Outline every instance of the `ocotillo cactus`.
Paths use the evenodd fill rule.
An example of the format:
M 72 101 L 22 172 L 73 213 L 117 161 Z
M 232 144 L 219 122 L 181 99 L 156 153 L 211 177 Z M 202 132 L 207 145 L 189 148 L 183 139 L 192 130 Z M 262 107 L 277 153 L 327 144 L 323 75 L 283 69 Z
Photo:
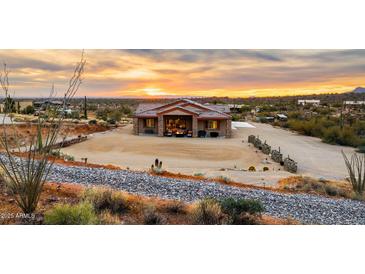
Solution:
M 84 100 L 84 118 L 87 119 L 88 119 L 87 114 L 87 99 L 85 95 Z

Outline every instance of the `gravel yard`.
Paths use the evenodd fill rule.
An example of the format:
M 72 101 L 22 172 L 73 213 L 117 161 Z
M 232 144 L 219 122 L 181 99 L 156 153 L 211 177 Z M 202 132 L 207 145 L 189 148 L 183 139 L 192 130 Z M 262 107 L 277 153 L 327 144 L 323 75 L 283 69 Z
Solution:
M 47 181 L 75 183 L 80 183 L 86 185 L 107 185 L 111 187 L 132 193 L 148 196 L 153 196 L 170 199 L 177 199 L 190 202 L 207 197 L 221 198 L 228 197 L 256 199 L 262 201 L 265 207 L 266 213 L 272 216 L 284 218 L 289 217 L 293 218 L 304 224 L 365 224 L 365 203 L 363 202 L 345 199 L 332 199 L 314 195 L 302 194 L 284 194 L 268 191 L 238 188 L 210 182 L 202 181 L 179 180 L 170 178 L 149 175 L 148 173 L 123 170 L 112 170 L 100 168 L 74 167 L 59 165 L 55 165 Z

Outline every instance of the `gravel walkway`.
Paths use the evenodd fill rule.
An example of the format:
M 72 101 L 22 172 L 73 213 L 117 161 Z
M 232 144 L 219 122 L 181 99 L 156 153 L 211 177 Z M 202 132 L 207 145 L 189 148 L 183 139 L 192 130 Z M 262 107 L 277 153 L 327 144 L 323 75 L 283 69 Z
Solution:
M 54 165 L 53 171 L 49 176 L 48 181 L 61 182 L 78 183 L 86 185 L 106 185 L 131 193 L 147 196 L 151 196 L 170 199 L 175 199 L 190 202 L 207 197 L 221 198 L 228 197 L 258 199 L 264 204 L 266 213 L 272 216 L 283 218 L 290 217 L 299 221 L 304 224 L 365 224 L 365 203 L 363 202 L 346 199 L 332 199 L 314 195 L 304 194 L 285 194 L 264 190 L 246 189 L 228 186 L 217 183 L 211 183 L 203 181 L 181 180 L 156 176 L 152 176 L 144 172 L 138 172 L 123 170 L 112 170 L 100 168 L 74 167 L 59 165 Z

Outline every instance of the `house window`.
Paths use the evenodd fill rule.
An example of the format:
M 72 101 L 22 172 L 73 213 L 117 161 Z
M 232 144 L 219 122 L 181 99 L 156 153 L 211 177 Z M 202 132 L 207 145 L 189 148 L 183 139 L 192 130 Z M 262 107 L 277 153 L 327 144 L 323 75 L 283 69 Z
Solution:
M 216 120 L 208 120 L 207 124 L 207 128 L 210 129 L 218 129 L 218 121 Z
M 155 126 L 155 119 L 151 118 L 147 118 L 149 119 L 145 119 L 145 123 L 147 128 L 154 128 Z

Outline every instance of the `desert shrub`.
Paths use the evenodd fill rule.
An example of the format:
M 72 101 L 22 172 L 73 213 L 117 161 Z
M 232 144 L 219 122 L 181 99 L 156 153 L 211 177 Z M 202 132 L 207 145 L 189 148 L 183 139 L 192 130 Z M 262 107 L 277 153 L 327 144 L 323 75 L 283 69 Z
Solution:
M 215 225 L 222 224 L 223 218 L 224 218 L 220 205 L 216 200 L 208 198 L 209 199 L 206 199 L 202 200 L 195 204 L 191 213 L 192 220 L 193 224 L 204 225 Z
M 57 205 L 52 209 L 45 213 L 44 220 L 45 224 L 52 225 L 84 225 L 97 224 L 98 222 L 97 217 L 91 204 L 87 202 L 85 202 L 75 205 L 61 204 Z
M 119 218 L 114 214 L 112 214 L 110 210 L 105 210 L 100 213 L 98 217 L 99 219 L 99 223 L 103 225 L 121 224 L 121 222 Z
M 160 225 L 165 223 L 165 221 L 163 217 L 159 214 L 158 213 L 155 208 L 150 206 L 145 209 L 143 213 L 143 224 L 148 225 Z
M 240 116 L 236 114 L 233 114 L 232 117 L 232 121 L 239 121 L 240 120 Z
M 228 177 L 226 176 L 219 176 L 217 179 L 225 183 L 228 183 L 233 181 Z
M 264 208 L 261 202 L 256 200 L 237 199 L 230 198 L 220 200 L 220 204 L 223 212 L 229 216 L 228 221 L 229 224 L 256 224 L 257 219 L 264 210 Z
M 253 172 L 257 170 L 256 169 L 254 166 L 250 166 L 248 170 L 249 171 Z
M 337 188 L 334 187 L 329 185 L 326 185 L 325 188 L 326 195 L 327 194 L 330 196 L 338 196 L 339 194 Z
M 181 214 L 186 213 L 186 211 L 184 203 L 180 201 L 172 201 L 167 204 L 166 207 L 165 206 L 167 212 L 175 214 Z
M 90 125 L 96 125 L 97 124 L 97 120 L 93 119 L 95 120 L 91 120 L 87 123 Z
M 201 177 L 202 177 L 206 174 L 202 173 L 198 172 L 199 173 L 194 173 L 194 176 Z
M 109 210 L 112 214 L 119 214 L 124 212 L 128 210 L 130 206 L 128 200 L 123 193 L 109 189 L 105 188 L 90 188 L 85 190 L 83 197 L 84 200 L 90 202 L 93 206 L 96 212 L 100 213 L 105 210 Z
M 35 108 L 31 105 L 26 106 L 22 111 L 22 114 L 28 114 L 26 115 L 33 114 L 34 114 L 35 110 Z
M 264 168 L 263 166 L 263 171 L 269 171 L 269 168 L 265 166 Z
M 245 212 L 251 214 L 256 214 L 261 213 L 265 210 L 261 202 L 257 200 L 247 199 L 239 199 L 227 198 L 220 201 L 219 202 L 221 206 L 223 212 L 227 214 L 233 214 L 237 213 L 239 214 Z
M 75 161 L 75 160 L 74 156 L 73 156 L 66 154 L 61 154 L 61 157 L 66 161 Z

